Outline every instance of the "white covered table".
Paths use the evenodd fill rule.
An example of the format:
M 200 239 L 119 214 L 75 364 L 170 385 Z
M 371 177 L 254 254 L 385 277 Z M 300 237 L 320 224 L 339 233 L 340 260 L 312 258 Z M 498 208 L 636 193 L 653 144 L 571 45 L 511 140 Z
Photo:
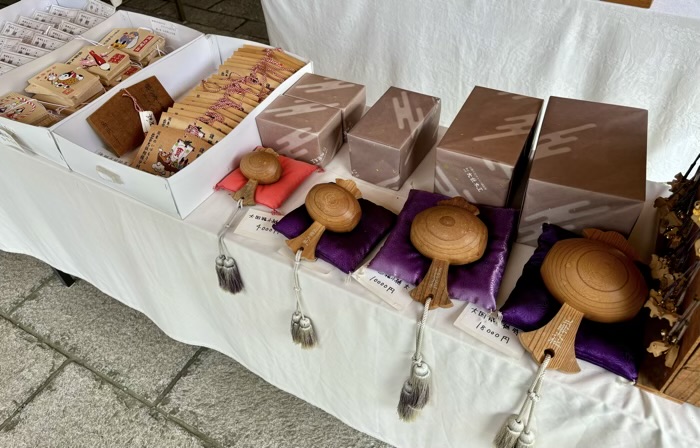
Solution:
M 284 246 L 281 239 L 262 243 L 231 234 L 228 240 L 247 286 L 243 294 L 233 296 L 219 290 L 213 266 L 217 254 L 216 233 L 235 207 L 232 200 L 223 191 L 214 194 L 182 222 L 58 166 L 7 147 L 0 147 L 0 250 L 30 254 L 59 269 L 86 280 L 123 303 L 148 315 L 165 333 L 182 342 L 209 347 L 230 356 L 272 384 L 319 407 L 357 429 L 399 447 L 487 447 L 504 418 L 516 408 L 536 368 L 526 356 L 515 360 L 493 350 L 452 326 L 465 304 L 431 314 L 423 353 L 434 369 L 434 396 L 418 421 L 409 425 L 396 417 L 397 396 L 407 373 L 420 307 L 417 303 L 398 313 L 335 269 L 302 268 L 300 275 L 306 305 L 318 329 L 321 346 L 306 352 L 291 343 L 289 321 L 293 306 L 291 258 L 277 251 Z M 582 361 L 582 373 L 571 377 L 555 372 L 547 376 L 545 394 L 538 407 L 539 447 L 691 447 L 700 439 L 700 409 L 687 405 L 682 406 L 641 391 L 604 370 Z M 366 197 L 398 212 L 410 188 L 432 187 L 431 167 L 428 160 L 397 194 L 358 182 Z M 348 175 L 346 150 L 322 173 L 315 173 L 283 208 L 285 212 L 302 203 L 306 191 L 313 183 Z M 510 290 L 532 248 L 515 246 L 502 296 Z

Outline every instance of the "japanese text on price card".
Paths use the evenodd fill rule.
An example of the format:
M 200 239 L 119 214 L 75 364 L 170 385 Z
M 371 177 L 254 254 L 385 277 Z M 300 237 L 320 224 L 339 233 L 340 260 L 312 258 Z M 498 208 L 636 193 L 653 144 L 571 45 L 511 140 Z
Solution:
M 525 352 L 518 338 L 519 329 L 505 324 L 488 312 L 472 304 L 467 304 L 464 310 L 457 319 L 454 324 L 458 328 L 493 348 L 507 355 L 515 357 L 520 357 Z

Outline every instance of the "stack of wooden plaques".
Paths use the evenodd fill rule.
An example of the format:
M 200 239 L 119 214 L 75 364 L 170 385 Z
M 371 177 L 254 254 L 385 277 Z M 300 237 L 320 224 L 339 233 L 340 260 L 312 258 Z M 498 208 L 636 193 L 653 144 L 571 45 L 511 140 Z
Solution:
M 159 126 L 184 130 L 212 144 L 216 144 L 229 133 L 272 91 L 299 69 L 304 66 L 304 62 L 290 56 L 279 49 L 271 49 L 249 45 L 244 45 L 222 64 L 215 74 L 203 81 L 161 115 Z
M 99 77 L 102 84 L 106 87 L 110 87 L 115 85 L 121 81 L 124 73 L 131 67 L 131 61 L 129 56 L 124 52 L 110 46 L 98 45 L 88 45 L 81 49 L 67 61 L 69 65 L 86 69 L 89 72 Z
M 96 98 L 105 91 L 99 77 L 90 73 L 84 69 L 65 64 L 54 64 L 28 80 L 29 84 L 25 89 L 26 92 L 35 94 L 34 98 L 40 101 L 46 107 L 55 110 L 59 109 L 68 113 L 72 113 L 80 107 Z
M 0 117 L 6 118 L 32 125 L 46 127 L 53 125 L 57 121 L 54 115 L 50 114 L 43 105 L 33 99 L 18 93 L 11 92 L 0 97 Z
M 131 162 L 131 167 L 167 178 L 180 171 L 211 147 L 225 138 L 261 101 L 290 76 L 306 64 L 288 55 L 281 50 L 249 45 L 245 45 L 239 49 L 219 67 L 216 73 L 204 80 L 171 106 L 159 114 L 157 125 L 150 126 L 141 146 Z
M 123 52 L 130 56 L 132 61 L 143 67 L 154 61 L 164 54 L 165 38 L 146 29 L 142 28 L 117 28 L 108 33 L 100 42 L 101 45 L 110 46 Z

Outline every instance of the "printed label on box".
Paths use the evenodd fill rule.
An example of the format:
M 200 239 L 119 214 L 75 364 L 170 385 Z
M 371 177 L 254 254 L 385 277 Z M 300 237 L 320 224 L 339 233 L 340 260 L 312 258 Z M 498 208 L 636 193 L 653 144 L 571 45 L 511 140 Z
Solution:
M 73 39 L 73 36 L 70 34 L 62 31 L 56 28 L 52 28 L 47 31 L 46 35 L 52 38 L 60 40 L 66 42 Z
M 270 212 L 252 209 L 248 209 L 234 231 L 234 233 L 253 239 L 263 241 L 270 241 L 270 239 L 281 239 L 285 238 L 280 234 L 271 227 L 282 219 L 283 215 L 274 215 Z
M 473 304 L 469 303 L 454 323 L 456 327 L 469 334 L 489 346 L 507 355 L 517 358 L 523 355 L 524 349 L 519 340 L 518 335 L 521 331 L 514 327 L 505 324 L 490 313 Z
M 52 26 L 51 24 L 42 22 L 28 17 L 21 16 L 17 19 L 16 23 L 19 25 L 42 32 L 42 33 L 48 30 Z
M 177 38 L 178 34 L 177 28 L 174 23 L 159 19 L 153 18 L 151 20 L 151 27 L 153 32 L 164 37 L 169 38 Z
M 0 62 L 0 75 L 8 72 L 16 68 L 16 66 L 2 62 Z
M 361 285 L 385 302 L 397 310 L 403 310 L 412 300 L 409 293 L 413 285 L 391 276 L 380 273 L 367 267 L 367 265 L 363 265 L 362 267 L 355 271 L 352 275 Z

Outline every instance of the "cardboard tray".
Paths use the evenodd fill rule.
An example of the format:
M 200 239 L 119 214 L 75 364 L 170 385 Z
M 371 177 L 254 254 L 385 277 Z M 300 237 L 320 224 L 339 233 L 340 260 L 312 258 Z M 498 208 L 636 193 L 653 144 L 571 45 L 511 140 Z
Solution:
M 135 169 L 128 166 L 137 151 L 132 151 L 119 159 L 112 153 L 85 120 L 89 115 L 119 91 L 117 87 L 91 104 L 59 123 L 53 131 L 60 150 L 71 169 L 168 214 L 184 219 L 190 213 L 212 193 L 217 182 L 236 166 L 241 156 L 261 143 L 254 117 L 290 87 L 305 73 L 312 71 L 312 64 L 308 63 L 283 83 L 257 107 L 226 137 L 181 171 L 168 178 L 162 177 Z M 196 40 L 176 53 L 141 71 L 126 80 L 121 86 L 127 87 L 154 75 L 176 101 L 203 80 L 216 71 L 220 64 L 231 56 L 236 49 L 246 44 L 259 44 L 235 38 L 209 35 Z
M 200 32 L 178 24 L 131 12 L 119 11 L 91 29 L 82 36 L 93 41 L 99 41 L 112 29 L 122 27 L 145 27 L 161 33 L 166 37 L 166 51 L 175 52 L 204 34 Z M 47 128 L 34 126 L 0 117 L 0 149 L 21 150 L 30 154 L 39 155 L 63 166 L 68 167 L 58 148 L 51 131 L 59 124 Z M 52 64 L 64 62 L 83 47 L 91 44 L 86 40 L 76 38 L 63 46 L 45 55 L 0 76 L 0 95 L 12 92 L 23 93 L 29 79 Z M 56 2 L 44 0 L 25 0 L 0 10 L 0 21 L 15 20 L 17 16 L 30 14 L 35 9 L 43 9 Z M 60 5 L 70 7 L 82 7 L 84 0 L 73 0 L 68 2 L 61 0 Z M 154 66 L 167 58 L 167 56 L 151 64 Z

